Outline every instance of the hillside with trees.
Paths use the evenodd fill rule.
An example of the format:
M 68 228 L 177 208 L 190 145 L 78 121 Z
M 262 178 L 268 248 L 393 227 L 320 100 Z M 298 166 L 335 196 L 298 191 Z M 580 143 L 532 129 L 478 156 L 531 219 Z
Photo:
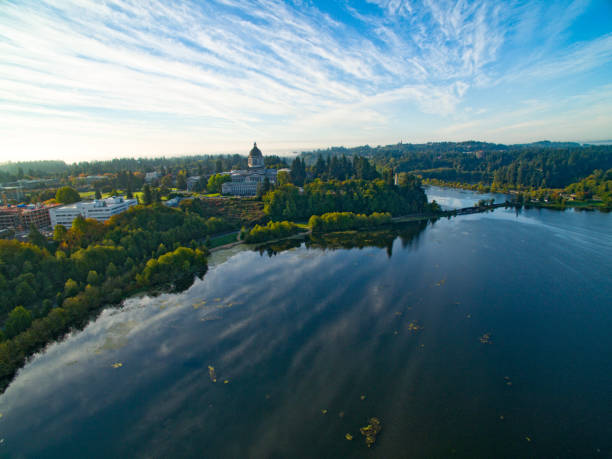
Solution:
M 395 185 L 390 181 L 379 179 L 369 181 L 353 179 L 343 181 L 333 180 L 325 182 L 318 180 L 306 184 L 301 192 L 298 187 L 292 184 L 282 185 L 264 196 L 264 210 L 268 216 L 274 220 L 286 219 L 291 220 L 307 220 L 313 215 L 319 215 L 331 212 L 351 212 L 360 213 L 387 212 L 393 215 L 402 215 L 425 212 L 428 208 L 427 199 L 419 180 L 412 176 L 406 176 L 404 182 L 400 185 Z
M 365 146 L 352 148 L 336 147 L 324 150 L 303 153 L 302 158 L 307 168 L 314 171 L 317 164 L 325 163 L 349 161 L 359 157 L 368 158 L 380 172 L 388 169 L 398 172 L 409 172 L 420 176 L 424 179 L 434 179 L 444 182 L 455 182 L 471 184 L 480 183 L 500 189 L 541 188 L 563 188 L 593 173 L 595 169 L 606 170 L 612 168 L 612 146 L 606 145 L 597 146 L 568 143 L 541 142 L 523 145 L 505 145 L 471 141 L 455 143 L 448 142 L 421 144 L 399 144 L 375 147 Z

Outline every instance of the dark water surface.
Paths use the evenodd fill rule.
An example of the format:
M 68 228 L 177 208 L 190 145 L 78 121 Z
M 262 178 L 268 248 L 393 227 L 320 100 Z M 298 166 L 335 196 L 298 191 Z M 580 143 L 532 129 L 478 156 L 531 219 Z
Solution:
M 106 309 L 94 323 L 31 360 L 0 398 L 0 455 L 8 457 L 309 457 L 612 457 L 612 213 L 499 210 L 406 227 L 394 234 L 351 236 L 345 240 L 313 241 L 285 251 L 237 251 L 226 261 L 214 266 L 185 293 L 130 299 L 123 309 Z M 482 195 L 432 188 L 428 193 L 448 207 L 474 204 Z M 375 415 L 384 426 L 373 449 L 368 449 L 358 429 Z M 217 382 L 211 382 L 208 365 L 215 367 Z M 370 244 L 374 246 L 348 249 L 341 246 Z M 490 334 L 489 343 L 480 343 L 484 334 Z

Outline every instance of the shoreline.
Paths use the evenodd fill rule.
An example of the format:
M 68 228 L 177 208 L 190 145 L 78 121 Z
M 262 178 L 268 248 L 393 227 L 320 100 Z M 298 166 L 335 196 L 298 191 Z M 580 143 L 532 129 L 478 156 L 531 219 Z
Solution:
M 612 208 L 604 206 L 601 200 L 601 205 L 597 204 L 590 204 L 584 201 L 566 201 L 562 204 L 558 203 L 551 203 L 536 201 L 530 201 L 521 205 L 526 208 L 544 208 L 554 210 L 562 210 L 573 209 L 591 211 L 598 211 L 606 213 L 612 211 Z M 528 193 L 532 191 L 511 189 L 506 191 L 491 190 L 488 184 L 485 189 L 479 190 L 478 185 L 462 184 L 453 185 L 448 183 L 439 183 L 423 182 L 424 186 L 450 189 L 471 191 L 478 194 L 492 194 L 511 195 L 516 196 L 521 193 Z

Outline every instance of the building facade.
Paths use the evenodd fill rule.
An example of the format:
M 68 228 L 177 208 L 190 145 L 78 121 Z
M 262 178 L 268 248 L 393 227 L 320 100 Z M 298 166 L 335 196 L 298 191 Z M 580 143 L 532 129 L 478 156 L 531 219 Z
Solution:
M 48 206 L 40 204 L 31 204 L 29 205 L 21 205 L 0 207 L 0 229 L 5 229 L 26 230 L 32 225 L 40 229 L 47 228 L 51 225 L 50 216 L 50 210 L 57 206 Z
M 255 143 L 249 154 L 248 159 L 248 170 L 233 170 L 229 173 L 231 180 L 222 184 L 222 194 L 241 196 L 255 196 L 258 190 L 264 183 L 266 179 L 272 184 L 276 184 L 277 174 L 277 169 L 266 169 L 262 153 Z
M 121 197 L 114 196 L 109 198 L 87 202 L 80 202 L 51 209 L 49 213 L 52 227 L 55 228 L 58 224 L 70 229 L 73 222 L 79 215 L 88 218 L 103 222 L 127 210 L 138 203 L 136 199 L 125 199 Z

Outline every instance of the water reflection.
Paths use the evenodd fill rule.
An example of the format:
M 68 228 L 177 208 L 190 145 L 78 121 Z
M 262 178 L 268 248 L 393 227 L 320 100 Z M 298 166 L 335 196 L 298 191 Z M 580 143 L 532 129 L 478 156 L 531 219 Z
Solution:
M 84 330 L 52 346 L 29 363 L 0 398 L 0 454 L 9 457 L 399 457 L 498 457 L 593 456 L 598 448 L 604 456 L 612 452 L 609 388 L 612 383 L 612 363 L 606 357 L 611 345 L 612 312 L 609 307 L 610 220 L 601 214 L 558 214 L 526 210 L 519 216 L 500 208 L 493 213 L 412 224 L 391 231 L 316 238 L 249 250 L 236 250 L 183 293 L 129 299 L 122 309 L 108 309 Z M 383 423 L 374 448 L 369 451 L 359 430 L 375 416 Z M 212 381 L 209 367 L 214 367 L 216 383 Z M 480 343 L 487 333 L 491 343 Z
M 349 231 L 327 234 L 315 234 L 299 239 L 293 239 L 261 245 L 255 249 L 261 254 L 271 257 L 288 250 L 297 248 L 304 244 L 307 248 L 325 250 L 354 249 L 363 249 L 369 247 L 385 249 L 389 258 L 392 256 L 394 242 L 399 239 L 402 248 L 417 247 L 419 236 L 428 225 L 434 226 L 435 220 L 399 224 L 375 231 Z

